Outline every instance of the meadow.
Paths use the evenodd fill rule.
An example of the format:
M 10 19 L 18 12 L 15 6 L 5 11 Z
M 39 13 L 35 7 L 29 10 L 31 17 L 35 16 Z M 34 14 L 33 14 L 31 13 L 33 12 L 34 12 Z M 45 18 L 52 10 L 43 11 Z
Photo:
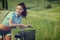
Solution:
M 43 3 L 40 4 L 40 2 L 39 2 L 39 5 L 37 4 L 38 2 L 36 0 L 35 1 L 34 0 L 28 1 L 27 0 L 21 0 L 22 1 L 18 0 L 18 1 L 15 0 L 15 1 L 14 0 L 8 0 L 8 4 L 9 4 L 8 6 L 9 6 L 9 11 L 14 11 L 16 7 L 16 5 L 21 2 L 24 2 L 26 5 L 28 9 L 27 9 L 27 12 L 28 12 L 26 20 L 25 19 L 22 20 L 22 23 L 24 23 L 24 24 L 31 24 L 34 29 L 36 30 L 36 40 L 60 40 L 60 6 L 59 6 L 60 4 L 58 4 L 53 2 L 51 4 L 52 5 L 52 8 L 49 9 L 44 8 L 45 6 L 44 6 L 44 3 L 45 1 Z M 2 13 L 1 12 L 0 19 L 1 19 L 2 16 Z M 46 6 L 48 2 L 46 2 Z M 6 11 L 5 9 L 4 11 Z M 19 2 L 20 1 L 20 2 Z M 2 19 L 3 20 L 3 19 Z

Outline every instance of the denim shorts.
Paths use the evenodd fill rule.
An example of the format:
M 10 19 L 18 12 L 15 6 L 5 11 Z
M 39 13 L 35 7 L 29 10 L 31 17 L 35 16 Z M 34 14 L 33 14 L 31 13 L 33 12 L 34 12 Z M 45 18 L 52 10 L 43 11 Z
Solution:
M 11 34 L 11 30 L 17 29 L 15 28 L 17 27 L 12 27 L 10 28 L 12 29 L 7 31 L 0 30 L 0 38 L 4 37 L 3 36 L 3 35 L 7 35 L 10 36 Z
M 0 38 L 4 37 L 2 36 L 5 35 L 11 35 L 11 30 L 6 31 L 0 30 Z

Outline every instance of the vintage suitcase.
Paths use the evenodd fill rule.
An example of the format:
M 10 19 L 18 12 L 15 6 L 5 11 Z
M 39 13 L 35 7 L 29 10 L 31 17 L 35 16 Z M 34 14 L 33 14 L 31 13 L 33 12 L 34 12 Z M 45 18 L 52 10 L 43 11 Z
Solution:
M 15 35 L 15 39 L 17 40 L 21 39 L 19 40 L 35 40 L 35 30 L 24 30 L 19 32 L 17 32 L 19 33 Z

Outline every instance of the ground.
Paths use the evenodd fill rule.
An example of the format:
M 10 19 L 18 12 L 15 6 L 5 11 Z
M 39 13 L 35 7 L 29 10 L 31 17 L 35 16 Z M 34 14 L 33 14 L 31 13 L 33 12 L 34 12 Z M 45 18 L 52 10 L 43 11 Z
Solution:
M 50 9 L 46 9 L 41 11 L 39 10 L 39 7 L 35 7 L 35 8 L 29 9 L 27 10 L 28 14 L 27 17 L 25 21 L 23 18 L 22 23 L 24 23 L 24 24 L 31 24 L 36 31 L 36 40 L 60 40 L 60 6 L 59 5 Z M 10 5 L 9 5 L 9 8 L 11 11 L 12 9 L 15 10 L 15 9 L 13 9 L 13 8 L 15 8 L 16 5 L 14 5 L 15 4 L 15 2 L 12 4 L 12 2 L 9 2 Z M 27 6 L 29 6 L 26 2 Z M 1 17 L 2 15 L 0 15 Z M 17 0 L 16 3 L 17 3 Z M 1 19 L 2 17 L 0 18 Z M 14 7 L 12 8 L 12 7 Z M 12 4 L 12 5 L 11 5 Z M 33 5 L 32 5 L 33 6 Z M 55 5 L 54 5 L 55 6 Z M 39 10 L 39 11 L 38 10 Z

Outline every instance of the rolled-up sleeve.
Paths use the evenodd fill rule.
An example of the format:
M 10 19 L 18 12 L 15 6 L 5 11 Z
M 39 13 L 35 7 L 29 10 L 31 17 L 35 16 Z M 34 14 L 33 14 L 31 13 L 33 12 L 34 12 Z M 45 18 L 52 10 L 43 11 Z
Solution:
M 5 18 L 2 23 L 2 24 L 7 25 L 9 25 L 9 19 L 13 19 L 13 12 L 10 12 Z

